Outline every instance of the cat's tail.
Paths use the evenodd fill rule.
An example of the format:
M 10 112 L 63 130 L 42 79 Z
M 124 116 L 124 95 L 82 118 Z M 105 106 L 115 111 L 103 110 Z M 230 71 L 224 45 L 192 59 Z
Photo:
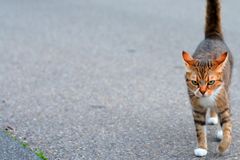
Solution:
M 215 39 L 219 39 L 223 40 L 223 36 L 221 24 L 221 9 L 220 0 L 207 0 L 207 7 L 206 16 L 205 33 L 205 38 Z

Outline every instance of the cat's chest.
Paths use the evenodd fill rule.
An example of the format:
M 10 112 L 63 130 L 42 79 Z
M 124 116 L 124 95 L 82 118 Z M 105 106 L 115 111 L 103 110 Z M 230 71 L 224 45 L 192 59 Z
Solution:
M 216 104 L 216 100 L 215 96 L 208 96 L 210 97 L 205 97 L 199 98 L 199 103 L 202 107 L 209 108 L 214 107 Z

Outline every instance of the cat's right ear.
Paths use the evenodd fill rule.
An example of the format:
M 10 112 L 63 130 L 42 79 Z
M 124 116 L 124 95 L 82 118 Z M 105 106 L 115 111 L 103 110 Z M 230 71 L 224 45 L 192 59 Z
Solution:
M 191 71 L 191 67 L 194 63 L 195 61 L 189 53 L 185 51 L 182 52 L 182 57 L 185 65 L 186 71 L 189 72 Z

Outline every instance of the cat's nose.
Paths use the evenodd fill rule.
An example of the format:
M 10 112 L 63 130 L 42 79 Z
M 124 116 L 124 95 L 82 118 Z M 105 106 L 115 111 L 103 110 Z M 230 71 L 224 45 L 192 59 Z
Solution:
M 199 90 L 202 95 L 204 95 L 207 89 L 206 86 L 200 86 Z
M 204 90 L 200 90 L 200 92 L 203 96 L 204 95 L 206 91 Z

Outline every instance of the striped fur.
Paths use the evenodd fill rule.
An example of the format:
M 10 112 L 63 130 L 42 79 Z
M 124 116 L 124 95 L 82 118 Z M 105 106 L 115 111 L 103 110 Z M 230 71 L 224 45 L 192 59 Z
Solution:
M 205 127 L 206 127 L 206 115 L 209 109 L 210 111 L 210 117 L 215 118 L 213 124 L 217 122 L 218 118 L 222 131 L 218 130 L 218 137 L 222 138 L 222 139 L 218 147 L 219 152 L 222 153 L 226 151 L 229 147 L 231 143 L 232 137 L 232 129 L 231 112 L 229 98 L 229 87 L 231 80 L 233 61 L 231 53 L 224 41 L 221 27 L 220 4 L 219 0 L 207 0 L 206 22 L 205 31 L 205 39 L 201 42 L 192 56 L 188 52 L 183 51 L 183 59 L 185 64 L 186 70 L 185 78 L 188 89 L 189 96 L 192 107 L 192 112 L 196 130 L 198 148 L 194 152 L 196 156 L 205 156 L 207 153 L 207 143 Z

